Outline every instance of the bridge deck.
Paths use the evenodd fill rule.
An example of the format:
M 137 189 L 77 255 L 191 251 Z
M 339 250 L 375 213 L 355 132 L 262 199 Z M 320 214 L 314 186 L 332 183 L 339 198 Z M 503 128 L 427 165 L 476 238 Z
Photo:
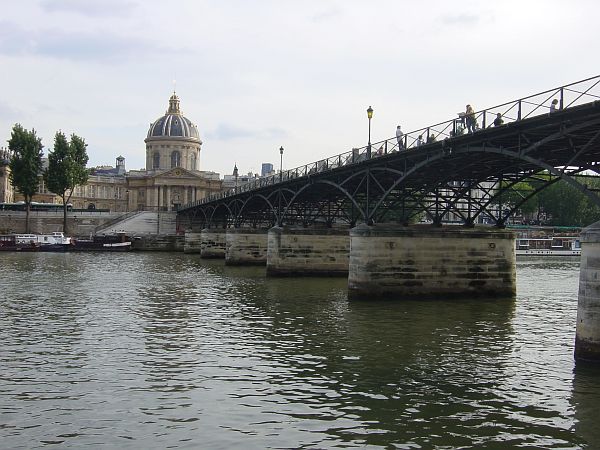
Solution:
M 178 213 L 182 226 L 239 225 L 243 224 L 264 225 L 283 222 L 308 224 L 321 221 L 351 223 L 391 220 L 406 220 L 420 212 L 425 212 L 434 220 L 440 220 L 450 212 L 467 224 L 481 214 L 494 215 L 497 224 L 502 224 L 506 217 L 500 207 L 492 214 L 492 205 L 503 188 L 545 172 L 548 182 L 562 177 L 566 179 L 577 173 L 596 172 L 600 156 L 600 101 L 594 100 L 550 113 L 540 113 L 498 126 L 486 127 L 473 132 L 461 134 L 457 119 L 425 129 L 427 134 L 436 134 L 440 140 L 418 146 L 410 142 L 410 134 L 399 144 L 394 138 L 281 173 L 269 178 L 261 179 L 220 196 L 189 205 Z

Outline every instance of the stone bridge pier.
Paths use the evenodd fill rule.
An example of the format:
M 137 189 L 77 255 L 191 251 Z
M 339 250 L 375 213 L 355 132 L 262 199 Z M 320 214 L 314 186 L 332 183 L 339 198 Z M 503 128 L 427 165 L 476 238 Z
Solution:
M 349 232 L 347 228 L 302 228 L 280 227 L 275 226 L 268 231 L 267 272 L 267 276 L 346 276 L 348 271 L 349 244 L 350 246 Z
M 267 245 L 268 229 L 252 228 L 228 228 L 226 234 L 225 265 L 267 265 Z
M 578 307 L 576 327 L 575 350 L 574 354 L 577 361 L 600 363 L 600 221 L 582 230 L 580 239 L 582 248 L 581 254 L 580 273 L 578 297 Z
M 430 225 L 400 226 L 393 224 L 380 224 L 369 226 L 362 224 L 350 230 L 351 244 L 349 266 L 348 295 L 349 299 L 390 299 L 471 298 L 475 297 L 492 298 L 504 297 L 513 298 L 516 294 L 515 238 L 514 232 L 490 228 L 466 228 L 458 226 L 435 227 Z
M 201 258 L 210 259 L 217 259 L 225 257 L 226 237 L 226 230 L 222 228 L 206 228 L 200 231 L 200 254 Z

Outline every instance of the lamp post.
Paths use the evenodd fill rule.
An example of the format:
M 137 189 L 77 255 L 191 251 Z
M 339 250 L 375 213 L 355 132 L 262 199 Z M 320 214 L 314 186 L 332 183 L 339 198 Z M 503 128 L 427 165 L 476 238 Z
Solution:
M 281 185 L 278 194 L 278 226 L 281 227 L 282 225 L 282 211 L 281 207 L 282 195 Z M 281 146 L 279 150 L 280 154 L 280 184 L 282 181 L 282 160 L 283 156 L 284 148 Z
M 128 189 L 125 191 L 126 195 L 126 213 L 128 212 L 129 206 L 129 191 Z
M 283 159 L 284 148 L 281 146 L 279 150 L 280 154 L 280 181 L 282 181 L 282 157 Z
M 367 153 L 369 160 L 371 157 L 371 121 L 373 114 L 373 110 L 371 106 L 367 109 L 368 125 L 368 142 Z

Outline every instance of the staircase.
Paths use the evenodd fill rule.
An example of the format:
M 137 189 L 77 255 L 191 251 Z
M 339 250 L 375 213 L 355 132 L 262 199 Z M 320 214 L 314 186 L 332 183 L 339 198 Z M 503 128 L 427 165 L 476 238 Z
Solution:
M 131 237 L 149 235 L 176 235 L 176 212 L 169 212 L 163 211 L 159 212 L 145 211 L 138 211 L 140 212 L 131 213 L 124 215 L 110 222 L 99 227 L 95 231 L 95 235 L 123 233 Z

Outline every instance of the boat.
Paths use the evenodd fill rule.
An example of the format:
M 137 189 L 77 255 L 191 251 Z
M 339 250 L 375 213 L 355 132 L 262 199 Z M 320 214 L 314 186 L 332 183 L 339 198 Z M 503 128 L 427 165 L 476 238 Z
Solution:
M 74 239 L 72 247 L 69 249 L 72 251 L 108 251 L 117 252 L 130 251 L 132 248 L 132 242 L 128 237 L 122 234 L 116 234 L 118 235 L 95 236 L 89 239 Z
M 39 251 L 40 246 L 37 242 L 37 239 L 26 239 L 33 235 L 19 235 L 11 234 L 9 235 L 0 235 L 0 251 L 17 251 L 30 252 Z
M 70 237 L 65 236 L 63 232 L 54 232 L 51 234 L 47 234 L 37 235 L 37 241 L 40 247 L 40 251 L 69 251 L 72 245 L 73 239 Z
M 578 236 L 547 236 L 545 237 L 528 237 L 516 239 L 516 256 L 581 256 L 581 244 Z

